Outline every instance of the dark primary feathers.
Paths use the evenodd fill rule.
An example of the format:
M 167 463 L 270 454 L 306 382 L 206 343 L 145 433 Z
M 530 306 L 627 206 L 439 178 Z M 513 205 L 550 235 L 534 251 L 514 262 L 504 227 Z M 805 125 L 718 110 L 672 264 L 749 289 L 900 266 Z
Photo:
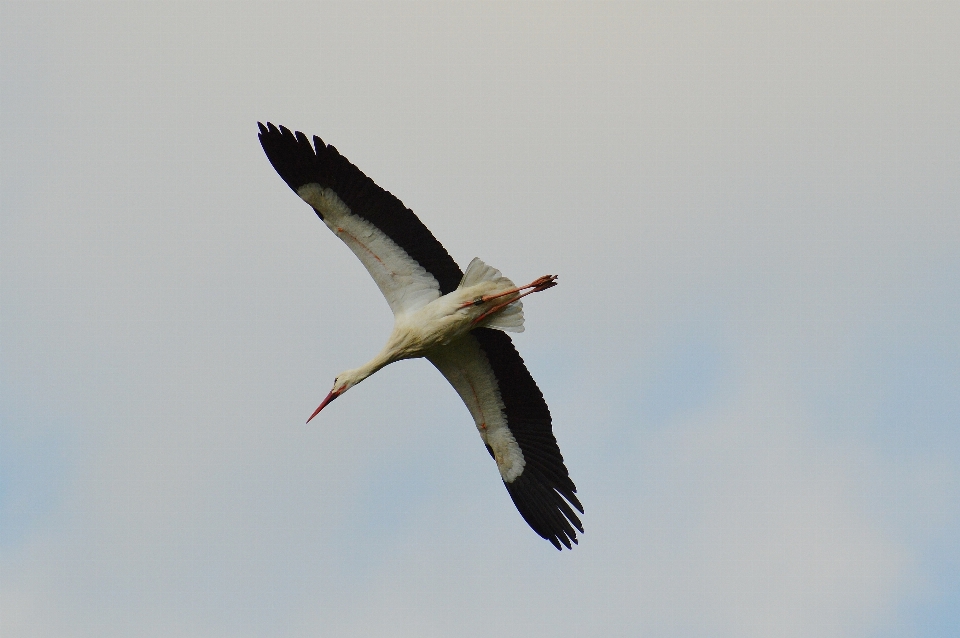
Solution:
M 437 280 L 443 295 L 456 289 L 463 274 L 453 259 L 420 220 L 394 196 L 380 187 L 339 153 L 333 145 L 327 145 L 315 135 L 312 143 L 302 132 L 293 133 L 283 126 L 278 128 L 269 122 L 266 126 L 258 122 L 260 142 L 268 158 L 278 173 L 295 192 L 302 186 L 309 183 L 317 183 L 326 188 L 331 188 L 355 214 L 367 220 L 384 233 Z
M 576 495 L 576 488 L 569 476 L 552 430 L 551 416 L 543 397 L 508 335 L 498 330 L 478 328 L 470 333 L 487 357 L 494 374 L 504 407 L 507 425 L 524 455 L 525 464 L 522 473 L 510 483 L 503 482 L 520 514 L 535 532 L 552 543 L 557 549 L 577 543 L 576 530 L 583 532 L 582 524 L 573 508 L 583 514 L 583 508 Z M 335 192 L 351 211 L 374 225 L 437 279 L 442 295 L 456 290 L 463 273 L 453 259 L 419 219 L 394 196 L 378 186 L 334 148 L 315 136 L 312 143 L 302 132 L 293 133 L 285 127 L 258 124 L 260 142 L 271 163 L 283 179 L 295 192 L 305 184 L 316 183 Z
M 525 464 L 523 472 L 511 483 L 504 483 L 519 512 L 534 531 L 560 549 L 560 543 L 569 548 L 578 541 L 573 526 L 582 533 L 583 528 L 580 520 L 564 498 L 580 512 L 584 511 L 576 495 L 576 488 L 569 476 L 556 440 L 552 432 L 551 416 L 545 400 L 508 335 L 500 331 L 486 328 L 478 328 L 471 332 L 486 355 L 497 380 L 509 427 L 524 455 Z

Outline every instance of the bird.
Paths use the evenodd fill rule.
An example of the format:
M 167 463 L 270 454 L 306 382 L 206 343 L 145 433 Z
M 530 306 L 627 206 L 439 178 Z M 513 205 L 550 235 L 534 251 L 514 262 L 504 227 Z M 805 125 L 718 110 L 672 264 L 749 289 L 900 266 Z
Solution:
M 334 380 L 333 387 L 307 422 L 345 392 L 391 362 L 423 356 L 437 368 L 462 398 L 515 506 L 529 527 L 559 550 L 571 549 L 584 529 L 578 514 L 584 512 L 554 436 L 550 411 L 538 387 L 506 332 L 523 332 L 522 297 L 557 285 L 557 275 L 542 276 L 525 286 L 517 286 L 496 269 L 475 258 L 464 272 L 415 214 L 316 135 L 311 140 L 301 132 L 258 122 L 260 143 L 270 163 L 285 182 L 358 257 L 380 289 L 394 315 L 394 327 L 383 350 L 363 366 L 340 373 Z

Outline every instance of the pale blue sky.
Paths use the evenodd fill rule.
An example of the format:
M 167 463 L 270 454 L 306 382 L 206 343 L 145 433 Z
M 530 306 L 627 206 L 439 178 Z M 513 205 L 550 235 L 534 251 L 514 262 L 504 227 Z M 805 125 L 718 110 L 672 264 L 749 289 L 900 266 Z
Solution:
M 0 634 L 12 636 L 362 636 L 939 637 L 960 631 L 960 98 L 960 7 L 955 3 L 325 3 L 45 3 L 0 1 Z M 517 281 L 558 272 L 561 285 L 525 305 L 527 330 L 515 340 L 552 409 L 558 439 L 586 510 L 581 546 L 558 554 L 519 518 L 457 395 L 427 362 L 390 365 L 304 426 L 337 372 L 363 362 L 383 344 L 392 316 L 364 269 L 277 177 L 256 141 L 258 119 L 320 135 L 413 209 L 462 266 L 477 255 Z

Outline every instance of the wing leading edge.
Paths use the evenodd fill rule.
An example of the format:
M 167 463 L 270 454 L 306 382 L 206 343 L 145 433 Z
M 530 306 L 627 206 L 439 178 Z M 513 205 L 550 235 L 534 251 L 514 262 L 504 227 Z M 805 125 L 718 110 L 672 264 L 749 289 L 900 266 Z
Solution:
M 400 271 L 403 276 L 409 274 L 411 263 L 434 278 L 440 295 L 454 291 L 464 275 L 457 264 L 440 243 L 410 209 L 389 192 L 381 188 L 331 146 L 314 136 L 312 144 L 305 134 L 270 124 L 258 124 L 260 142 L 270 162 L 291 189 L 311 204 L 317 214 L 354 251 L 371 273 L 393 308 L 394 303 L 389 290 L 384 288 L 383 277 Z M 385 243 L 400 249 L 392 255 L 370 251 L 364 243 L 372 232 L 386 239 Z M 337 204 L 337 199 L 346 207 L 344 212 Z M 303 188 L 316 183 L 320 188 Z M 326 219 L 325 216 L 337 215 L 337 219 Z M 383 263 L 392 258 L 395 263 Z
M 575 529 L 584 532 L 575 510 L 584 513 L 553 434 L 551 417 L 543 396 L 507 335 L 498 330 L 478 327 L 458 342 L 441 349 L 446 351 L 428 357 L 459 393 L 473 416 L 489 452 L 496 462 L 505 486 L 522 517 L 538 535 L 550 541 L 557 549 L 578 543 Z M 454 260 L 418 218 L 394 196 L 381 188 L 333 148 L 314 135 L 312 144 L 303 133 L 258 123 L 260 142 L 268 158 L 281 177 L 351 249 L 369 270 L 395 313 L 455 290 L 464 275 Z
M 575 529 L 583 532 L 582 523 L 573 508 L 582 514 L 584 510 L 576 495 L 576 486 L 570 478 L 552 430 L 551 416 L 543 396 L 509 337 L 499 330 L 478 328 L 457 342 L 428 357 L 458 392 L 473 416 L 481 437 L 498 466 L 505 486 L 520 514 L 535 532 L 559 549 L 578 543 Z

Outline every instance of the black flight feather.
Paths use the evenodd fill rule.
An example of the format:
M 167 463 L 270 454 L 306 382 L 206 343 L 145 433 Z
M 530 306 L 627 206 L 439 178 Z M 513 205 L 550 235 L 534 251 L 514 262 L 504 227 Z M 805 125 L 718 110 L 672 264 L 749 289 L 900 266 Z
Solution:
M 500 331 L 486 328 L 477 328 L 471 332 L 486 355 L 496 378 L 503 403 L 508 426 L 523 454 L 526 463 L 523 472 L 512 482 L 504 483 L 519 512 L 533 530 L 560 549 L 562 544 L 569 548 L 578 541 L 573 527 L 583 533 L 582 523 L 566 502 L 582 514 L 584 510 L 576 495 L 576 486 L 570 478 L 552 430 L 551 416 L 545 400 L 508 335 Z
M 504 405 L 507 424 L 524 456 L 525 466 L 520 475 L 505 486 L 522 517 L 538 535 L 550 541 L 558 549 L 578 543 L 575 529 L 583 532 L 582 523 L 570 505 L 582 514 L 584 510 L 576 495 L 576 487 L 570 478 L 552 430 L 551 416 L 541 393 L 508 336 L 499 330 L 477 328 L 470 333 L 477 339 L 493 370 Z M 313 143 L 301 132 L 293 133 L 285 127 L 258 123 L 261 144 L 269 160 L 281 177 L 295 193 L 305 184 L 314 183 L 333 190 L 352 212 L 373 224 L 437 279 L 442 295 L 457 289 L 463 275 L 457 264 L 421 221 L 393 195 L 378 186 L 332 146 L 314 136 Z M 494 452 L 487 446 L 492 458 Z
M 260 142 L 269 160 L 281 177 L 295 193 L 304 184 L 316 183 L 323 187 L 332 189 L 354 214 L 372 223 L 426 270 L 437 279 L 442 295 L 456 290 L 463 275 L 457 264 L 440 243 L 410 209 L 406 208 L 399 199 L 378 186 L 331 145 L 327 145 L 318 137 L 313 137 L 313 143 L 301 132 L 293 133 L 285 127 L 258 123 Z

